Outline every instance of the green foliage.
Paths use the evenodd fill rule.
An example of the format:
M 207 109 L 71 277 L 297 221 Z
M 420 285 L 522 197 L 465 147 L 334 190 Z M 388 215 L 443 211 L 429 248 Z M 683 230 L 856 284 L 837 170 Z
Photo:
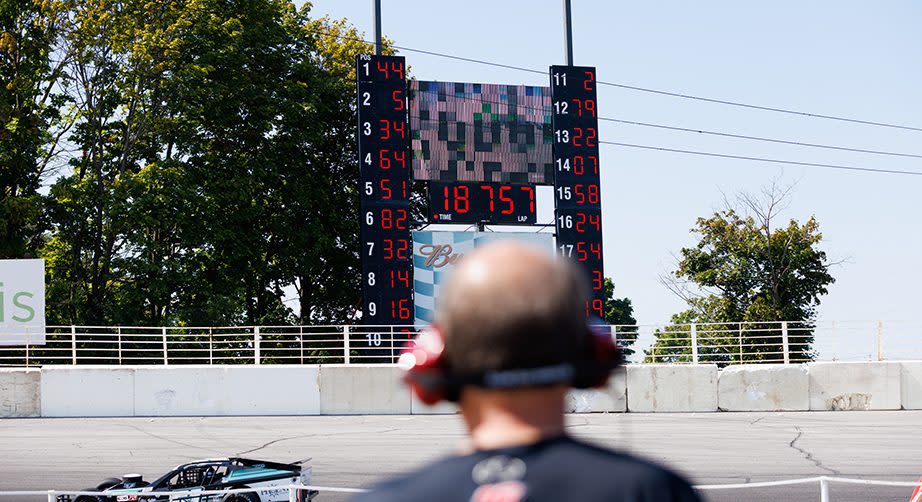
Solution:
M 633 307 L 630 298 L 615 298 L 614 294 L 615 286 L 612 278 L 605 278 L 603 284 L 606 300 L 606 304 L 604 314 L 604 321 L 610 325 L 615 326 L 617 337 L 625 355 L 630 357 L 635 351 L 630 347 L 635 343 L 638 336 L 638 331 L 636 326 L 637 322 L 633 315 Z
M 60 14 L 55 3 L 30 0 L 2 0 L 0 4 L 0 191 L 0 258 L 15 258 L 34 257 L 41 245 L 43 227 L 42 214 L 42 199 L 38 191 L 49 160 L 54 154 L 57 142 L 56 131 L 60 124 L 59 108 L 67 101 L 54 86 L 62 76 L 62 67 L 53 57 Z
M 50 226 L 39 251 L 47 261 L 48 322 L 65 324 L 214 325 L 238 324 L 339 323 L 349 320 L 359 302 L 357 186 L 353 68 L 355 55 L 372 51 L 345 21 L 311 20 L 308 5 L 300 9 L 285 0 L 174 0 L 152 3 L 144 1 L 63 0 L 55 51 L 66 51 L 62 86 L 73 105 L 58 108 L 74 126 L 66 138 L 76 148 L 65 173 L 53 183 L 42 213 Z M 281 300 L 287 286 L 294 285 L 299 293 L 300 318 Z M 347 38 L 318 34 L 318 27 Z
M 778 204 L 787 196 L 773 191 L 764 208 L 754 204 L 751 198 L 743 198 L 757 216 L 742 216 L 733 208 L 718 212 L 708 218 L 699 218 L 693 231 L 701 237 L 696 247 L 682 249 L 680 263 L 669 286 L 687 301 L 690 308 L 673 316 L 672 325 L 658 332 L 655 346 L 647 352 L 647 360 L 666 361 L 689 361 L 691 352 L 689 323 L 698 323 L 699 355 L 705 360 L 720 363 L 774 360 L 782 359 L 781 332 L 780 325 L 771 321 L 795 321 L 791 326 L 799 328 L 791 344 L 791 359 L 811 360 L 812 333 L 809 328 L 815 317 L 820 298 L 834 281 L 825 252 L 817 248 L 823 239 L 818 224 L 813 216 L 802 224 L 792 219 L 778 229 L 772 226 Z M 696 292 L 684 286 L 689 283 L 696 285 Z

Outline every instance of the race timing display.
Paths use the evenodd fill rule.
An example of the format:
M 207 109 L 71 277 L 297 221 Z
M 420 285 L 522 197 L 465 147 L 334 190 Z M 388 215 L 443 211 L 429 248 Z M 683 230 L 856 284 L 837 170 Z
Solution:
M 429 222 L 434 223 L 454 223 L 465 224 L 484 223 L 500 225 L 534 225 L 536 221 L 536 199 L 535 186 L 530 184 L 479 183 L 461 182 L 434 182 L 429 183 Z
M 555 222 L 557 251 L 563 256 L 576 260 L 585 271 L 593 292 L 586 307 L 588 317 L 604 318 L 605 296 L 603 280 L 602 222 L 599 165 L 598 126 L 595 67 L 551 66 L 550 71 L 553 134 L 554 138 L 553 151 L 555 171 L 554 195 L 555 199 Z
M 363 313 L 362 323 L 370 325 L 410 325 L 413 318 L 412 246 L 410 228 L 409 184 L 410 180 L 409 127 L 407 122 L 406 63 L 404 57 L 359 55 L 357 59 L 357 95 L 360 180 L 360 253 L 362 265 Z M 373 347 L 387 348 L 391 341 L 375 333 L 358 339 Z
M 598 115 L 595 67 L 550 66 L 550 87 L 537 87 L 414 81 L 408 85 L 406 61 L 404 57 L 361 55 L 356 59 L 357 89 L 361 259 L 362 263 L 362 325 L 404 325 L 399 337 L 369 331 L 356 338 L 358 349 L 381 349 L 377 353 L 392 353 L 393 341 L 412 331 L 414 320 L 421 318 L 415 310 L 414 249 L 412 231 L 427 224 L 496 225 L 536 226 L 537 184 L 553 183 L 555 248 L 560 256 L 576 261 L 585 272 L 592 291 L 586 306 L 587 318 L 604 318 L 605 307 Z M 426 187 L 426 221 L 414 221 L 410 203 L 415 182 Z

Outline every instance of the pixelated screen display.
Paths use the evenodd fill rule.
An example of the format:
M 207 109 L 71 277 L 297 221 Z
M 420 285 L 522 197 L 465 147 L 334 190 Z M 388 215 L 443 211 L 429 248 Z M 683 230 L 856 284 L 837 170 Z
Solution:
M 410 84 L 410 123 L 412 134 L 413 176 L 417 180 L 553 184 L 553 168 L 550 89 L 546 87 L 422 81 L 412 80 Z

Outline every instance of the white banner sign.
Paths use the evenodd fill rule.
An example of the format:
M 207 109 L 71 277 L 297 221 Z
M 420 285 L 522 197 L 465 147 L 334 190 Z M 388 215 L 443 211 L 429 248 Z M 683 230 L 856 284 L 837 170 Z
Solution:
M 20 260 L 0 260 L 0 345 L 22 345 L 45 344 L 45 298 L 44 261 L 40 259 L 22 259 Z

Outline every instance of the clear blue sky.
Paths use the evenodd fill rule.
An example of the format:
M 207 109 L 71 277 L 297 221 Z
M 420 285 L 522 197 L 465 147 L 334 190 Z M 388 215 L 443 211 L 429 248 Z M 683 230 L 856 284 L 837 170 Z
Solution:
M 596 66 L 601 80 L 764 105 L 922 127 L 922 3 L 910 1 L 869 2 L 863 1 L 688 2 L 684 1 L 620 2 L 605 0 L 573 0 L 575 64 Z M 922 246 L 922 176 L 856 173 L 637 150 L 601 145 L 606 275 L 614 277 L 618 295 L 631 297 L 639 323 L 664 322 L 684 304 L 661 287 L 656 276 L 673 268 L 673 253 L 695 241 L 688 231 L 696 219 L 720 207 L 723 194 L 757 190 L 775 177 L 798 184 L 786 216 L 800 220 L 816 215 L 824 235 L 823 247 L 832 260 L 848 260 L 832 271 L 837 280 L 820 306 L 820 320 L 919 319 Z M 383 0 L 383 32 L 398 45 L 540 69 L 564 63 L 561 0 L 492 0 L 434 1 Z M 603 116 L 799 141 L 922 154 L 922 133 L 755 111 L 600 86 L 599 107 Z M 794 160 L 922 172 L 922 160 L 795 147 L 614 124 L 601 123 L 602 140 Z M 419 79 L 548 85 L 544 76 L 405 52 L 413 74 Z M 372 38 L 372 0 L 315 0 L 312 15 L 347 19 Z

